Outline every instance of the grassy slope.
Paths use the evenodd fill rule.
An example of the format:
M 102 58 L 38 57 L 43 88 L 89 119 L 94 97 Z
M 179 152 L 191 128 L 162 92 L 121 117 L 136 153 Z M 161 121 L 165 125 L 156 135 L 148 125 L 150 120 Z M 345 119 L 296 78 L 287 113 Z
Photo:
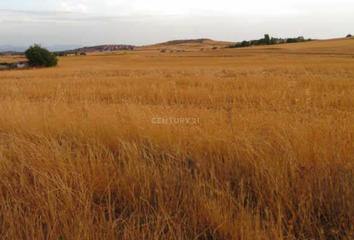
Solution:
M 62 57 L 58 68 L 0 72 L 0 234 L 7 239 L 272 239 L 352 239 L 354 235 L 354 160 L 353 156 L 354 140 L 354 68 L 352 43 L 348 40 L 283 45 L 274 51 L 264 47 L 245 49 L 231 49 L 206 52 L 162 54 L 155 50 L 122 53 L 118 52 L 108 56 L 100 54 L 84 57 Z M 198 124 L 152 124 L 153 119 L 158 117 L 199 118 Z
M 211 50 L 213 47 L 222 48 L 226 47 L 233 44 L 234 43 L 222 41 L 216 41 L 208 39 L 206 39 L 201 41 L 191 40 L 191 42 L 187 42 L 181 43 L 176 44 L 175 41 L 146 46 L 141 47 L 137 48 L 138 51 L 147 50 L 160 50 L 164 49 L 169 51 L 173 50 L 174 51 L 180 50 L 191 51 L 199 51 L 203 48 L 205 50 Z
M 265 50 L 274 51 L 280 51 L 287 52 L 295 54 L 301 54 L 305 53 L 312 54 L 354 54 L 354 38 L 343 38 L 341 39 L 321 40 L 302 43 L 282 44 L 280 45 L 264 46 L 248 48 L 244 48 L 241 50 L 248 51 L 267 51 Z

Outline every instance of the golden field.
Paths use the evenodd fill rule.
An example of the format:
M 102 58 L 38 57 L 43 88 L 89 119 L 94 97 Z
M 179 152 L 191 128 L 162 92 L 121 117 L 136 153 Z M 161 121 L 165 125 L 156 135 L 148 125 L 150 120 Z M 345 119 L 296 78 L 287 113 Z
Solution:
M 178 53 L 161 53 L 157 50 L 140 48 L 136 51 L 93 54 L 83 57 L 60 57 L 59 67 L 49 69 L 0 71 L 0 234 L 3 239 L 203 239 L 271 240 L 278 239 L 354 239 L 354 38 L 334 40 L 241 49 L 224 49 L 201 51 L 190 48 Z M 197 119 L 188 123 L 179 120 L 188 118 Z M 0 62 L 17 60 L 1 57 Z M 170 117 L 173 122 L 157 123 Z

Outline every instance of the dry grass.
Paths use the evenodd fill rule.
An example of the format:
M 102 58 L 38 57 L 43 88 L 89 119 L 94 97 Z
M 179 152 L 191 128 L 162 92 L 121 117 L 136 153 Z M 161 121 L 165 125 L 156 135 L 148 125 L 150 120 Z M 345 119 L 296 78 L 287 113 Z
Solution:
M 220 49 L 235 44 L 234 42 L 217 41 L 213 40 L 206 39 L 199 42 L 188 42 L 176 44 L 172 42 L 172 43 L 168 42 L 152 45 L 145 46 L 137 48 L 138 51 L 159 50 L 165 49 L 167 51 L 193 51 L 193 52 L 202 50 L 203 48 L 203 51 L 211 51 L 215 47 Z
M 230 50 L 199 53 L 162 54 L 151 51 L 103 56 L 72 57 L 62 58 L 58 68 L 0 72 L 0 232 L 3 239 L 251 239 L 354 239 L 354 65 L 353 52 L 348 50 L 346 55 L 306 54 L 293 48 L 291 54 L 286 50 L 275 50 L 271 53 L 254 53 L 259 47 L 247 51 Z M 178 118 L 199 118 L 198 124 L 153 124 L 153 119 L 165 117 Z

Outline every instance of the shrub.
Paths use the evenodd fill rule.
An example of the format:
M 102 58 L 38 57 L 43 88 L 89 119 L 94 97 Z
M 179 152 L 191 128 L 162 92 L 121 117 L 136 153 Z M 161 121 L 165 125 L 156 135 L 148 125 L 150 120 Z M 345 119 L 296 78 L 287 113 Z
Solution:
M 346 36 L 347 38 L 352 37 L 352 36 L 353 35 L 349 34 Z
M 255 46 L 259 45 L 259 41 L 257 40 L 252 40 L 250 45 L 253 46 Z
M 286 43 L 296 43 L 299 41 L 295 38 L 288 38 L 286 41 Z
M 250 45 L 248 41 L 243 41 L 242 40 L 241 47 L 248 47 Z
M 53 53 L 57 58 L 58 56 L 61 57 L 66 57 L 67 55 L 67 53 L 65 52 L 55 52 L 57 53 Z
M 88 55 L 84 52 L 81 52 L 80 55 L 81 56 L 85 56 Z
M 238 44 L 228 46 L 228 48 L 237 48 L 241 47 L 241 44 L 238 43 Z
M 270 45 L 274 45 L 277 44 L 278 40 L 277 39 L 272 37 L 270 41 Z
M 29 64 L 34 67 L 53 67 L 57 65 L 58 61 L 56 57 L 46 49 L 42 47 L 36 44 L 32 46 L 24 53 L 29 61 Z
M 218 47 L 213 47 L 212 50 L 216 50 L 217 48 Z

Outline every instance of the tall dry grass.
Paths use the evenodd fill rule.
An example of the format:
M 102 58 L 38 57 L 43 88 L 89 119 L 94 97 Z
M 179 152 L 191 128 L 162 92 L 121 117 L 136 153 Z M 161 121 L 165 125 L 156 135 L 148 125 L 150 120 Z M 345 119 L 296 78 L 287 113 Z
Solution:
M 123 56 L 91 56 L 84 58 L 62 58 L 58 68 L 20 71 L 0 72 L 0 235 L 5 239 L 255 239 L 354 239 L 354 63 L 349 57 L 283 56 L 251 55 L 215 58 L 199 56 L 191 57 L 130 54 Z M 153 124 L 153 118 L 199 118 L 198 124 Z

